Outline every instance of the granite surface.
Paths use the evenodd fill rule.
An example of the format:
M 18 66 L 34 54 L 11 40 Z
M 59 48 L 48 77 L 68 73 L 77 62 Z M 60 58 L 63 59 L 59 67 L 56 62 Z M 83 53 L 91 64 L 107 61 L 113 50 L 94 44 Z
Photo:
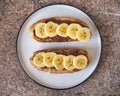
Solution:
M 0 96 L 120 96 L 120 0 L 0 0 Z M 99 65 L 96 70 L 93 74 L 87 81 L 76 87 L 71 89 L 65 90 L 54 90 L 50 89 L 40 86 L 33 81 L 26 75 L 18 64 L 17 58 L 16 55 L 16 40 L 19 28 L 27 16 L 36 9 L 45 6 L 49 4 L 57 4 L 55 3 L 60 3 L 72 5 L 77 7 L 89 14 L 96 24 L 100 31 L 100 33 L 102 37 L 102 45 L 103 43 L 102 56 Z

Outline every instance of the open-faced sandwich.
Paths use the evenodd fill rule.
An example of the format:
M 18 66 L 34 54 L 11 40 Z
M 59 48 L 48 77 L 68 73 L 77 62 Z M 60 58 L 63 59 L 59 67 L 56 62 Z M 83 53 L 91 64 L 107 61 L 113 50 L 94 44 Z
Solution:
M 34 39 L 38 41 L 39 42 L 64 42 L 77 41 L 84 42 L 88 41 L 91 37 L 91 35 L 92 35 L 90 30 L 87 24 L 84 22 L 82 20 L 70 17 L 50 17 L 52 18 L 48 18 L 42 19 L 31 25 L 29 29 L 31 34 L 33 38 Z
M 32 56 L 30 57 L 30 61 L 33 66 L 37 69 L 43 71 L 57 74 L 64 73 L 70 73 L 79 71 L 87 67 L 90 62 L 90 59 L 88 55 L 87 51 L 80 49 L 44 49 L 46 50 L 42 50 L 34 52 Z

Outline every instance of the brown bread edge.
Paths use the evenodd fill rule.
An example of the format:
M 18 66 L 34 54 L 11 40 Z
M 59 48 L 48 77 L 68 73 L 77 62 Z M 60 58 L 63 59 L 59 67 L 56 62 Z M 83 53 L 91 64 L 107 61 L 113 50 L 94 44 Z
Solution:
M 53 37 L 41 38 L 40 38 L 35 35 L 35 31 L 34 28 L 35 30 L 35 25 L 39 23 L 46 23 L 50 21 L 52 21 L 59 24 L 62 23 L 67 23 L 68 24 L 73 23 L 77 23 L 81 25 L 83 27 L 87 27 L 88 29 L 88 25 L 86 23 L 79 19 L 71 17 L 49 17 L 51 18 L 42 19 L 38 21 L 30 26 L 29 31 L 31 32 L 32 38 L 38 41 L 39 42 L 66 42 L 75 41 L 79 41 L 76 39 L 77 40 L 72 39 L 69 37 L 62 37 L 58 35 Z
M 36 51 L 32 54 L 34 55 L 30 57 L 30 61 L 32 65 L 36 68 L 34 64 L 33 61 L 34 56 L 38 53 L 41 52 L 54 52 L 58 54 L 62 54 L 67 56 L 68 55 L 72 55 L 76 56 L 81 55 L 85 55 L 88 59 L 88 66 L 90 62 L 90 57 L 87 52 L 87 51 L 80 49 L 46 49 L 44 50 Z M 49 67 L 43 67 L 41 68 L 37 68 L 39 70 L 52 73 L 55 74 L 69 73 L 71 73 L 76 72 L 81 70 L 79 69 L 75 69 L 71 71 L 65 70 L 67 69 L 59 70 L 58 70 L 53 67 L 47 68 Z

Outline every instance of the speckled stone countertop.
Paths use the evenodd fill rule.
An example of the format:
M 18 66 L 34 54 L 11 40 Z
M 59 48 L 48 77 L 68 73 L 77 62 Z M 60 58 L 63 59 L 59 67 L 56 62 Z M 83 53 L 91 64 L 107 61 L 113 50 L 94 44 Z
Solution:
M 0 96 L 120 96 L 120 0 L 0 0 Z M 102 45 L 103 43 L 102 56 L 99 65 L 96 70 L 90 78 L 86 81 L 80 85 L 74 88 L 66 90 L 54 90 L 43 87 L 37 84 L 33 81 L 26 75 L 18 64 L 17 58 L 16 55 L 16 40 L 19 28 L 27 16 L 36 9 L 45 6 L 49 4 L 57 4 L 55 3 L 60 3 L 72 5 L 77 7 L 89 14 L 96 24 L 100 31 L 100 33 L 102 37 Z

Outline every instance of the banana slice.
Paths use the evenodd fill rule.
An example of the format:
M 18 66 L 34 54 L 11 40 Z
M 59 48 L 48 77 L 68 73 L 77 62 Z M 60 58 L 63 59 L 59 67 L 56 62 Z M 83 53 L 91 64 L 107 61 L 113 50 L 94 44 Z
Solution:
M 90 39 L 91 33 L 90 35 L 90 30 L 88 28 L 84 27 L 83 28 L 79 28 L 81 29 L 77 32 L 77 39 L 82 42 L 86 42 Z
M 45 33 L 48 35 L 46 36 L 53 37 L 57 35 L 56 30 L 58 26 L 58 24 L 51 21 L 49 21 L 45 26 Z
M 57 28 L 57 34 L 63 37 L 67 37 L 67 32 L 68 24 L 67 23 L 64 23 L 60 24 Z
M 70 71 L 76 68 L 74 67 L 73 62 L 73 58 L 76 56 L 70 55 L 68 56 L 66 56 L 64 60 L 64 65 L 65 69 L 70 70 Z
M 35 33 L 37 37 L 42 38 L 46 38 L 47 36 L 45 33 L 44 29 L 45 25 L 45 23 L 40 23 L 36 25 L 35 28 Z
M 77 39 L 76 34 L 77 36 L 77 33 L 81 27 L 79 24 L 71 23 L 73 24 L 70 24 L 67 30 L 67 33 L 69 37 L 73 39 Z
M 54 57 L 54 56 L 57 54 L 53 52 L 49 52 L 45 54 L 43 59 L 44 63 L 47 67 L 53 67 L 54 66 L 52 62 Z
M 74 68 L 80 69 L 84 69 L 87 65 L 88 60 L 86 56 L 82 55 L 80 55 L 76 57 L 73 59 L 73 65 L 76 67 Z
M 56 69 L 60 70 L 64 69 L 63 61 L 65 56 L 63 55 L 56 55 L 53 59 L 53 63 Z
M 41 67 L 45 67 L 45 66 L 43 62 L 43 56 L 46 54 L 43 52 L 39 52 L 41 53 L 36 54 L 34 58 L 33 59 L 33 63 L 37 68 Z

